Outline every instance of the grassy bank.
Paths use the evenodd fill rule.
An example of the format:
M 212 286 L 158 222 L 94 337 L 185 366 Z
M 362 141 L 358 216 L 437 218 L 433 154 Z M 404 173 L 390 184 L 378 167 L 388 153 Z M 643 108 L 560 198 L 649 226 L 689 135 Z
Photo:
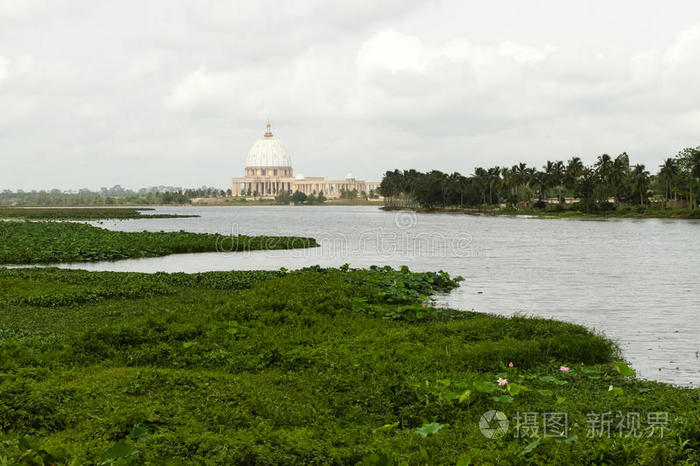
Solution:
M 362 271 L 314 268 L 297 272 L 215 272 L 195 275 L 114 273 L 45 269 L 0 270 L 0 456 L 4 459 L 51 457 L 89 463 L 160 464 L 170 460 L 188 464 L 541 464 L 692 463 L 700 460 L 699 392 L 635 379 L 627 366 L 617 362 L 616 347 L 611 342 L 576 325 L 542 319 L 508 318 L 424 307 L 427 295 L 456 286 L 447 275 L 378 269 Z M 570 430 L 560 438 L 520 438 L 515 429 L 516 413 L 567 413 Z M 640 436 L 618 435 L 614 422 L 609 435 L 586 436 L 590 413 L 640 413 Z M 505 435 L 487 439 L 478 428 L 481 415 L 490 410 L 502 411 L 511 423 Z M 658 432 L 647 435 L 649 413 L 667 412 L 663 436 Z M 510 382 L 499 388 L 498 377 Z
M 309 238 L 262 236 L 229 236 L 214 234 L 175 232 L 124 232 L 107 230 L 84 224 L 56 222 L 4 222 L 0 221 L 0 264 L 23 264 L 107 260 L 114 260 L 138 257 L 151 257 L 179 253 L 301 248 L 318 246 L 314 239 Z
M 155 210 L 151 208 L 97 208 L 93 207 L 89 208 L 20 208 L 0 207 L 0 219 L 12 219 L 19 218 L 35 220 L 87 220 L 110 219 L 129 219 L 152 218 L 175 218 L 198 217 L 198 215 L 154 214 L 144 214 L 143 211 Z
M 595 213 L 587 213 L 575 210 L 545 209 L 527 209 L 523 210 L 505 209 L 501 210 L 495 213 L 502 215 L 523 215 L 547 218 L 657 218 L 680 219 L 700 219 L 700 209 L 653 209 L 647 208 L 636 207 L 632 208 L 623 208 Z
M 509 215 L 514 216 L 518 215 L 545 218 L 656 218 L 683 219 L 700 219 L 700 209 L 656 209 L 636 207 L 602 211 L 595 213 L 587 213 L 576 210 L 569 210 L 555 207 L 543 209 L 520 209 L 491 207 L 473 208 L 430 208 L 414 207 L 408 208 L 390 207 L 384 206 L 382 210 L 411 210 L 424 213 L 447 213 L 477 215 Z

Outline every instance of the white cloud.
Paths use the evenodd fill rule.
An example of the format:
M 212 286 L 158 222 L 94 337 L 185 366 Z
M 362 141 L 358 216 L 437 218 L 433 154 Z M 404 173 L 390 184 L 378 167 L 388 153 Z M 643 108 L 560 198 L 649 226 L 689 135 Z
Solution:
M 145 78 L 156 73 L 162 69 L 164 65 L 164 58 L 162 53 L 150 53 L 145 56 L 137 58 L 129 63 L 124 72 L 124 78 L 128 80 L 137 80 Z
M 7 78 L 9 74 L 9 59 L 5 57 L 0 56 L 0 81 Z
M 196 107 L 219 102 L 226 92 L 228 77 L 221 75 L 213 75 L 207 71 L 206 67 L 200 67 L 200 68 L 186 76 L 172 91 L 164 100 L 166 108 L 177 111 L 194 111 Z
M 244 157 L 268 117 L 294 156 L 295 168 L 313 174 L 340 177 L 350 168 L 361 178 L 377 178 L 383 170 L 399 167 L 469 171 L 476 165 L 509 164 L 520 160 L 538 164 L 547 159 L 580 155 L 591 160 L 600 151 L 626 151 L 651 166 L 678 147 L 697 144 L 700 50 L 699 4 L 689 1 L 647 25 L 656 4 L 635 1 L 634 7 L 577 8 L 575 25 L 555 0 L 542 0 L 535 8 L 514 0 L 499 5 L 445 0 L 438 2 L 301 0 L 297 2 L 243 1 L 232 4 L 188 1 L 50 2 L 0 0 L 0 158 L 0 185 L 12 187 L 74 187 L 102 183 L 226 185 L 226 178 L 241 173 Z M 86 165 L 83 171 L 62 172 L 56 161 Z M 140 162 L 154 169 L 137 170 L 117 161 Z

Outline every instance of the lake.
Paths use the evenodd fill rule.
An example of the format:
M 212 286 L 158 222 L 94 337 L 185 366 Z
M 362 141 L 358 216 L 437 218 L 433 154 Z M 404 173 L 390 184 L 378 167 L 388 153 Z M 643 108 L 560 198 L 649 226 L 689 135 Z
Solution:
M 310 265 L 337 266 L 348 263 L 356 267 L 375 265 L 408 266 L 416 271 L 441 270 L 466 278 L 459 289 L 437 298 L 440 306 L 506 315 L 517 313 L 576 322 L 601 332 L 619 343 L 625 356 L 642 377 L 682 385 L 700 385 L 700 220 L 630 219 L 582 220 L 401 212 L 386 212 L 372 206 L 320 206 L 298 207 L 276 206 L 240 207 L 159 207 L 151 213 L 199 214 L 200 218 L 145 219 L 88 222 L 102 227 L 126 231 L 180 231 L 256 235 L 265 234 L 311 236 L 318 240 L 322 247 L 305 250 L 203 253 L 108 262 L 64 264 L 60 267 L 99 270 L 154 272 L 197 272 L 213 270 L 298 268 Z

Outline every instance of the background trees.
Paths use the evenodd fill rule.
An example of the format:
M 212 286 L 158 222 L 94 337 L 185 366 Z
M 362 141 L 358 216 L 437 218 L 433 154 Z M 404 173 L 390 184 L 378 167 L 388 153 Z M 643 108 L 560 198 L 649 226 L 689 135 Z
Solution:
M 306 194 L 302 192 L 297 190 L 291 196 L 291 201 L 295 203 L 296 204 L 300 204 L 304 203 L 307 199 L 307 195 Z
M 631 165 L 629 155 L 625 152 L 613 157 L 608 154 L 601 154 L 591 166 L 585 166 L 580 157 L 572 157 L 565 163 L 560 160 L 548 161 L 540 170 L 520 163 L 510 167 L 476 167 L 472 176 L 465 176 L 457 172 L 447 174 L 437 170 L 423 173 L 412 170 L 397 170 L 386 172 L 379 189 L 387 206 L 400 207 L 422 206 L 426 208 L 449 207 L 474 207 L 504 204 L 517 207 L 518 202 L 539 200 L 538 205 L 565 203 L 566 198 L 578 200 L 577 209 L 588 212 L 633 205 L 644 206 L 655 200 L 665 206 L 665 201 L 677 200 L 686 207 L 695 208 L 700 197 L 700 147 L 683 149 L 674 157 L 667 158 L 659 168 L 657 175 L 651 175 L 644 165 L 639 164 Z
M 157 186 L 135 190 L 127 189 L 118 184 L 110 188 L 104 187 L 94 191 L 87 189 L 64 191 L 57 189 L 33 191 L 27 192 L 20 190 L 14 192 L 6 189 L 0 192 L 0 205 L 58 206 L 101 205 L 117 205 L 187 204 L 194 198 L 215 198 L 231 195 L 231 189 L 225 191 L 214 187 L 186 188 L 167 186 Z

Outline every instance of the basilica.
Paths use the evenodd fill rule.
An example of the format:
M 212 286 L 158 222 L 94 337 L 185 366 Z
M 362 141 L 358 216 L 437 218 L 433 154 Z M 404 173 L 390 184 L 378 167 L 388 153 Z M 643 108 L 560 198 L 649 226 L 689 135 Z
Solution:
M 322 193 L 326 198 L 333 199 L 339 198 L 343 192 L 357 192 L 358 197 L 370 196 L 379 186 L 379 182 L 367 182 L 355 179 L 353 173 L 348 173 L 344 180 L 327 180 L 323 177 L 305 177 L 302 173 L 293 174 L 291 158 L 282 142 L 272 134 L 270 124 L 268 120 L 267 129 L 262 138 L 255 142 L 248 154 L 246 162 L 244 178 L 232 178 L 232 196 L 272 198 L 282 191 L 294 192 L 299 191 L 309 195 Z

